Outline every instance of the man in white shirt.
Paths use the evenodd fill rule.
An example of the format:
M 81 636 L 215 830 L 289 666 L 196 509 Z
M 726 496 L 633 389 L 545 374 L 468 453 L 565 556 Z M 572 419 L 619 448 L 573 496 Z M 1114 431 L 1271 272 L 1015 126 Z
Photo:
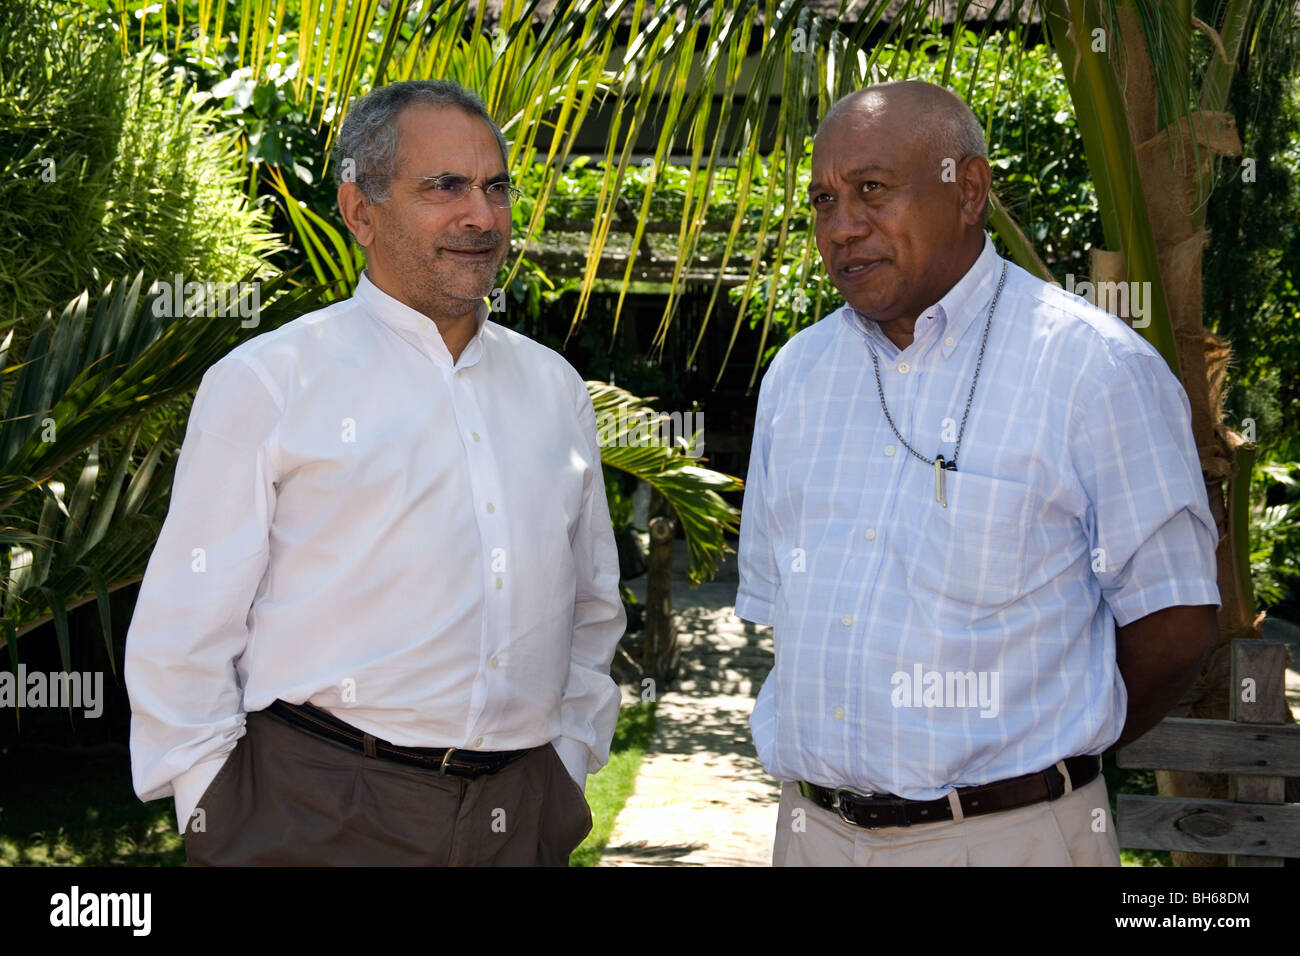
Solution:
M 476 97 L 452 83 L 425 80 L 379 88 L 352 105 L 336 144 L 341 216 L 366 251 L 367 266 L 352 298 L 299 318 L 238 347 L 208 371 L 196 395 L 176 473 L 169 514 L 149 563 L 128 636 L 125 670 L 133 710 L 132 753 L 135 789 L 144 801 L 174 795 L 190 864 L 563 864 L 591 826 L 584 779 L 606 762 L 621 697 L 608 667 L 625 624 L 592 405 L 581 377 L 556 353 L 489 320 L 486 297 L 509 250 L 512 199 L 504 140 Z
M 1203 655 L 1216 644 L 1216 533 L 1192 437 L 1187 397 L 1161 356 L 1122 321 L 1000 259 L 984 229 L 991 176 L 979 123 L 960 99 L 931 83 L 901 82 L 869 87 L 841 99 L 825 117 L 815 141 L 810 190 L 820 254 L 846 305 L 789 340 L 762 379 L 741 529 L 737 616 L 774 627 L 776 661 L 750 722 L 761 761 L 784 784 L 773 851 L 776 865 L 1119 865 L 1119 854 L 1098 755 L 1154 727 L 1194 679 Z

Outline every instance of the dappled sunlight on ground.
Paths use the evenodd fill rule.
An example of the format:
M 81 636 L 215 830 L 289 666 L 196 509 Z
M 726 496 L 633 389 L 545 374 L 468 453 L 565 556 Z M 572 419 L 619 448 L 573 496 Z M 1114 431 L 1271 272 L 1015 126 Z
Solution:
M 747 722 L 756 696 L 773 663 L 772 630 L 740 621 L 732 614 L 737 584 L 734 554 L 723 567 L 717 580 L 690 590 L 681 571 L 687 566 L 684 541 L 675 542 L 673 600 L 682 652 L 676 683 L 659 697 L 656 728 L 633 793 L 618 818 L 601 865 L 769 865 L 780 787 L 763 769 L 755 753 Z M 644 577 L 635 583 L 639 599 L 644 599 Z

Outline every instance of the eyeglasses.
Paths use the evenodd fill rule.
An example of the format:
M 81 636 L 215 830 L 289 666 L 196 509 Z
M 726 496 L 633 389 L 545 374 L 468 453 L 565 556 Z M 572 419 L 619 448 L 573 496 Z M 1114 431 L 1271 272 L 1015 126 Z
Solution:
M 452 175 L 429 177 L 392 177 L 390 178 L 411 180 L 422 183 L 421 193 L 435 203 L 449 203 L 458 201 L 466 197 L 471 189 L 477 188 L 482 190 L 490 202 L 499 207 L 508 208 L 522 197 L 523 192 L 508 181 L 499 181 L 483 185 L 473 184 L 465 177 Z

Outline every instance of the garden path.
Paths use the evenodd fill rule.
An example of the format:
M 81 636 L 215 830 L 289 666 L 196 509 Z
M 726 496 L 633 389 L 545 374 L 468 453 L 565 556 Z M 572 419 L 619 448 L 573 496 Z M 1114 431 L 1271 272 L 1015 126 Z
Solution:
M 600 865 L 609 866 L 670 865 L 770 865 L 780 785 L 760 766 L 747 722 L 756 696 L 773 662 L 772 629 L 740 621 L 733 614 L 738 578 L 734 554 L 729 554 L 716 579 L 691 591 L 685 577 L 687 558 L 684 541 L 675 541 L 672 595 L 683 653 L 675 686 L 659 695 L 656 726 L 631 796 L 618 817 Z M 644 601 L 645 576 L 631 583 L 640 601 Z

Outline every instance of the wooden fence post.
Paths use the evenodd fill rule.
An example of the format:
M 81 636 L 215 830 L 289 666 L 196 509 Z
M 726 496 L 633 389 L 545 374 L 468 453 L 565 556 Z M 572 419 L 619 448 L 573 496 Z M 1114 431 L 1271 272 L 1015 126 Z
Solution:
M 1240 723 L 1285 724 L 1289 715 L 1285 691 L 1286 647 L 1284 642 L 1260 639 L 1236 639 L 1232 647 L 1229 719 Z M 1263 804 L 1281 804 L 1285 802 L 1285 776 L 1234 775 L 1229 778 L 1229 799 L 1237 802 Z M 1279 867 L 1284 865 L 1283 857 L 1243 855 L 1233 855 L 1231 865 L 1241 867 Z
M 643 647 L 642 671 L 657 681 L 667 682 L 672 679 L 678 660 L 677 638 L 671 606 L 671 587 L 673 544 L 677 525 L 675 518 L 670 515 L 651 518 L 649 524 L 650 541 L 648 562 L 645 622 L 645 639 Z
M 1285 803 L 1285 777 L 1300 776 L 1300 726 L 1288 723 L 1289 713 L 1285 698 L 1285 644 L 1277 641 L 1251 638 L 1234 640 L 1231 659 L 1230 720 L 1168 718 L 1115 755 L 1119 767 L 1228 774 L 1231 799 L 1185 798 L 1117 794 L 1117 821 L 1121 847 L 1229 855 L 1232 866 L 1279 866 L 1283 858 L 1300 857 L 1300 804 Z

